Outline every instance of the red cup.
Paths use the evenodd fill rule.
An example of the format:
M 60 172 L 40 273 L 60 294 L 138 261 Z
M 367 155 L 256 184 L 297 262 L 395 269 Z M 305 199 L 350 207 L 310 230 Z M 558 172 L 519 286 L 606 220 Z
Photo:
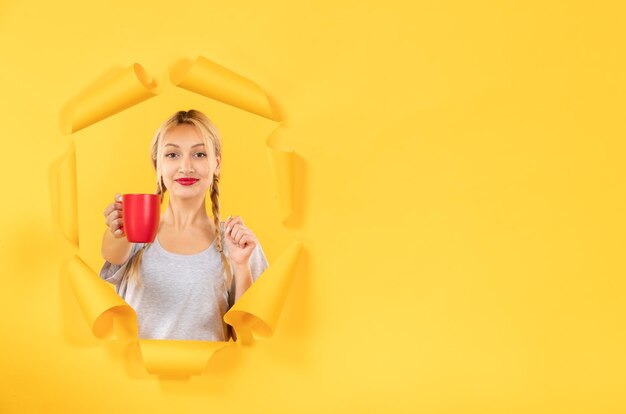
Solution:
M 158 194 L 123 194 L 122 198 L 123 218 L 123 224 L 122 229 L 125 233 L 128 241 L 136 243 L 149 243 L 153 242 L 156 236 L 160 220 L 160 198 Z

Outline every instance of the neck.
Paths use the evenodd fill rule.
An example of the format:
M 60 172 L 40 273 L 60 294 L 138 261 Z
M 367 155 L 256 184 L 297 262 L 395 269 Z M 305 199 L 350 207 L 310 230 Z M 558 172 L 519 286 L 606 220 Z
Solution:
M 206 225 L 210 220 L 206 210 L 205 197 L 201 198 L 183 199 L 170 197 L 167 208 L 161 222 L 171 228 L 175 232 L 184 232 L 191 228 Z

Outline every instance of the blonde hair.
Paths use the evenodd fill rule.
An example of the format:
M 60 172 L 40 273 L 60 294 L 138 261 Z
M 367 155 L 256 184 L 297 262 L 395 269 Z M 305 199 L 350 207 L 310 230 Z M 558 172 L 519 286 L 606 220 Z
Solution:
M 192 109 L 186 111 L 178 111 L 164 122 L 157 131 L 151 143 L 151 160 L 157 174 L 156 194 L 160 195 L 160 202 L 162 203 L 166 189 L 160 172 L 160 168 L 163 149 L 163 138 L 168 131 L 181 124 L 188 124 L 196 127 L 202 138 L 205 148 L 213 148 L 214 157 L 221 157 L 221 141 L 219 133 L 216 127 L 208 117 L 199 111 Z M 225 281 L 228 290 L 232 282 L 232 273 L 227 259 L 223 251 L 219 213 L 220 209 L 219 202 L 219 173 L 214 174 L 210 190 L 210 196 L 212 204 L 212 211 L 215 228 L 215 246 L 220 253 L 227 276 Z M 129 261 L 123 273 L 122 278 L 134 279 L 138 285 L 141 285 L 140 274 L 142 255 L 152 243 L 146 243 Z M 212 146 L 208 145 L 210 139 Z

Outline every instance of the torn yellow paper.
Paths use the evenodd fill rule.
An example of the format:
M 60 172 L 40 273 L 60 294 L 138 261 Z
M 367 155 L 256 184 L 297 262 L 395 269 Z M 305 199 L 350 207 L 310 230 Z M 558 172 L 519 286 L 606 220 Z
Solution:
M 173 68 L 170 75 L 171 82 L 177 86 L 199 94 L 256 114 L 272 120 L 279 121 L 277 113 L 273 110 L 265 92 L 254 82 L 236 73 L 199 55 L 194 63 L 183 61 Z
M 187 340 L 160 340 L 138 339 L 141 355 L 148 373 L 162 375 L 198 375 L 202 373 L 212 355 L 219 349 L 234 344 L 232 341 L 227 342 L 221 341 L 216 342 Z
M 156 95 L 156 82 L 141 65 L 136 63 L 121 71 L 113 77 L 95 86 L 91 90 L 67 105 L 62 111 L 61 118 L 61 129 L 66 134 L 71 134 L 88 126 L 126 109 Z
M 69 276 L 71 285 L 80 306 L 95 337 L 103 339 L 131 339 L 137 337 L 137 321 L 135 312 L 111 287 L 111 285 L 103 280 L 77 256 L 73 256 L 69 264 Z
M 283 223 L 285 223 L 293 211 L 294 207 L 295 187 L 295 153 L 293 149 L 279 144 L 280 138 L 279 139 L 282 124 L 275 128 L 266 141 L 268 149 L 269 162 L 275 181 Z
M 76 152 L 73 143 L 71 147 L 63 156 L 56 174 L 56 194 L 53 195 L 53 200 L 56 204 L 56 220 L 59 228 L 64 236 L 74 245 L 78 247 L 79 242 L 78 233 L 77 194 L 76 169 Z
M 288 247 L 280 256 L 247 290 L 224 316 L 224 321 L 234 327 L 238 336 L 249 338 L 252 332 L 264 337 L 270 337 L 274 331 L 285 301 L 292 281 L 298 257 L 302 247 L 300 242 L 294 239 Z
M 136 341 L 146 369 L 150 374 L 169 375 L 196 375 L 201 373 L 217 350 L 236 343 L 232 340 L 215 342 L 205 341 L 138 339 L 137 314 L 115 291 L 112 286 L 100 278 L 79 256 L 74 256 L 69 263 L 70 282 L 80 306 L 94 335 L 102 339 L 120 339 Z M 294 239 L 290 245 L 224 316 L 224 321 L 235 328 L 238 343 L 249 344 L 255 339 L 253 333 L 263 337 L 270 337 L 275 329 L 294 275 L 297 261 L 302 248 L 300 242 Z M 276 121 L 278 117 L 264 91 L 254 82 L 199 56 L 193 64 L 181 65 L 170 75 L 174 84 L 185 89 Z M 69 134 L 136 104 L 156 94 L 156 82 L 152 81 L 140 65 L 136 64 L 74 102 L 73 107 L 64 109 L 63 120 Z M 74 145 L 66 155 L 57 172 L 58 188 L 53 197 L 57 204 L 59 213 L 56 219 L 65 236 L 78 247 L 78 223 L 76 175 L 76 151 Z M 268 138 L 271 166 L 277 181 L 281 208 L 285 218 L 290 215 L 294 205 L 294 150 L 272 146 Z
M 278 191 L 280 206 L 283 222 L 287 219 L 293 210 L 294 186 L 294 157 L 295 155 L 293 151 L 286 151 L 270 148 L 268 148 L 270 166 L 273 172 Z

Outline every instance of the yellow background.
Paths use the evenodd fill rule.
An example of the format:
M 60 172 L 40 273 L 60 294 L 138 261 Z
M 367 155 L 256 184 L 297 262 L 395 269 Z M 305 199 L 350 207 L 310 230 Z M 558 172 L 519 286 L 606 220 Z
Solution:
M 619 2 L 392 2 L 146 2 L 105 4 L 3 1 L 0 7 L 0 67 L 3 188 L 0 243 L 2 261 L 0 373 L 0 412 L 105 412 L 137 410 L 203 412 L 420 412 L 431 413 L 626 412 L 624 309 L 625 188 L 624 95 L 626 91 L 623 16 Z M 48 177 L 52 163 L 66 151 L 71 138 L 60 133 L 59 114 L 64 104 L 101 76 L 138 61 L 162 80 L 171 62 L 200 54 L 255 81 L 279 102 L 285 122 L 282 138 L 300 155 L 299 218 L 287 229 L 301 241 L 306 253 L 273 337 L 240 350 L 230 364 L 214 361 L 204 375 L 185 379 L 141 375 L 140 367 L 129 367 L 114 344 L 93 338 L 62 269 L 74 251 L 53 225 Z M 226 197 L 222 211 L 240 213 L 267 247 L 270 264 L 289 239 L 272 202 L 273 196 L 253 184 L 249 193 Z M 79 207 L 81 224 L 100 214 L 112 191 L 128 191 L 110 182 Z M 151 134 L 164 117 L 143 118 L 144 105 L 106 121 L 125 131 L 125 120 Z M 254 158 L 251 169 L 230 172 L 232 188 L 271 179 L 268 165 Z M 98 242 L 104 223 L 81 229 L 81 252 L 93 267 L 98 263 Z M 76 136 L 78 150 L 94 144 Z M 259 209 L 249 204 L 258 196 L 265 201 Z M 106 181 L 106 170 L 88 178 Z M 149 174 L 143 181 L 152 190 Z

